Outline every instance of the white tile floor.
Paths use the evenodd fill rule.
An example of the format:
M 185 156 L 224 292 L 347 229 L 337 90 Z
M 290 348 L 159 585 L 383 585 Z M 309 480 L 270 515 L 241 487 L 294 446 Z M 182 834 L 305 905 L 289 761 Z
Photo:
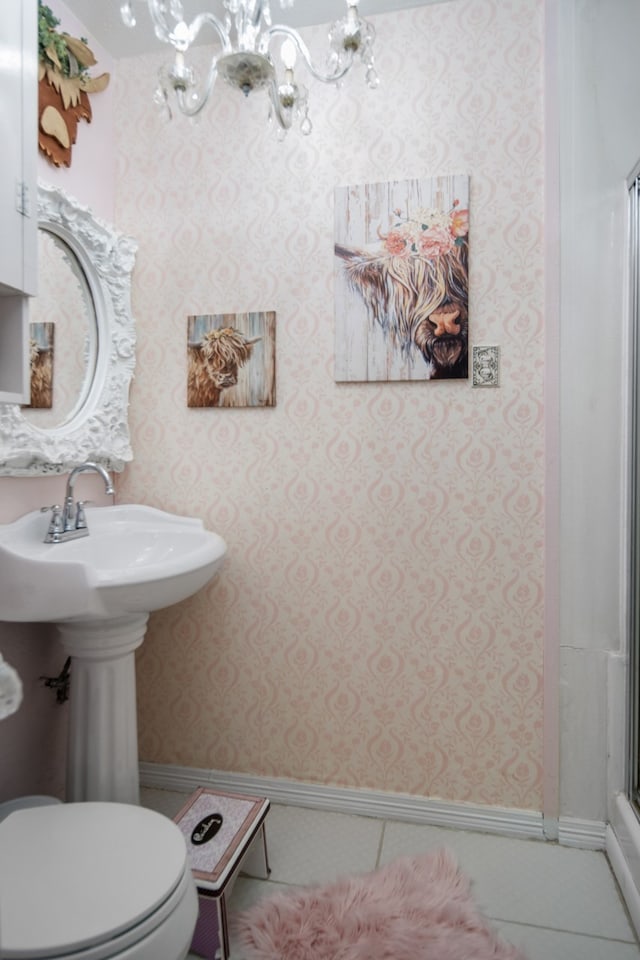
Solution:
M 266 825 L 271 874 L 269 881 L 240 876 L 235 883 L 229 904 L 229 911 L 246 908 L 261 898 L 291 885 L 326 883 L 345 875 L 370 871 L 396 857 L 445 845 L 454 852 L 462 868 L 472 878 L 475 901 L 505 939 L 521 948 L 530 960 L 640 960 L 640 949 L 604 853 L 574 849 L 543 842 L 523 840 L 292 807 L 272 806 Z M 167 791 L 142 789 L 142 803 L 173 817 L 188 795 Z M 230 960 L 244 960 L 232 943 Z

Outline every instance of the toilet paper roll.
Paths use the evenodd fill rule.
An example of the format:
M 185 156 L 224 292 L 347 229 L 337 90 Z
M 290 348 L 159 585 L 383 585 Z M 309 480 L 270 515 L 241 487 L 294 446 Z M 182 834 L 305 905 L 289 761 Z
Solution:
M 22 683 L 18 674 L 15 669 L 5 662 L 0 654 L 0 720 L 4 719 L 11 715 L 17 711 L 22 701 Z

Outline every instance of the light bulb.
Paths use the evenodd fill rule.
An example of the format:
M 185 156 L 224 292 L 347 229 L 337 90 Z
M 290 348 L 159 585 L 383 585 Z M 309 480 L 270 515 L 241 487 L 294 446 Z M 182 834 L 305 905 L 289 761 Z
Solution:
M 296 47 L 293 41 L 289 38 L 286 38 L 282 44 L 280 54 L 281 52 L 281 58 L 284 65 L 287 70 L 293 70 L 297 57 Z
M 179 21 L 176 25 L 173 31 L 173 40 L 178 49 L 185 51 L 189 45 L 189 27 L 185 21 Z

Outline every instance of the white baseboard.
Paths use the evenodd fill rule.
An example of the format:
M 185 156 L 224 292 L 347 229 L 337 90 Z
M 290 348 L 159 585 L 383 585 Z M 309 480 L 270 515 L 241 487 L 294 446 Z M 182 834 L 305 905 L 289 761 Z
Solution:
M 438 801 L 418 796 L 307 783 L 278 778 L 270 778 L 185 767 L 141 762 L 140 767 L 140 780 L 143 787 L 190 792 L 201 786 L 214 787 L 222 791 L 267 796 L 273 803 L 401 821 L 477 831 L 522 838 L 545 839 L 542 813 L 534 811 Z M 604 847 L 604 828 L 601 847 Z
M 606 851 L 610 864 L 619 886 L 633 925 L 637 935 L 640 935 L 640 895 L 636 886 L 629 864 L 619 840 L 611 826 L 606 827 Z
M 610 824 L 607 828 L 606 837 L 606 852 L 619 885 L 637 934 L 640 935 L 640 822 L 634 808 L 625 794 L 619 792 L 612 800 L 610 807 Z
M 604 850 L 606 845 L 606 836 L 607 824 L 601 821 L 596 821 L 573 818 L 560 817 L 558 824 L 558 832 L 557 841 L 564 846 L 577 847 L 585 849 Z

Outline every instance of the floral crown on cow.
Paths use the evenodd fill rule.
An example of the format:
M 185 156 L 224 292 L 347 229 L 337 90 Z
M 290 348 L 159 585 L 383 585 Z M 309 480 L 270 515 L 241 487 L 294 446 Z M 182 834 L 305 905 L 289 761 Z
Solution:
M 397 220 L 386 235 L 378 228 L 378 235 L 383 243 L 385 252 L 388 256 L 404 258 L 415 257 L 432 260 L 450 252 L 457 247 L 463 246 L 469 231 L 469 210 L 460 208 L 460 201 L 455 199 L 449 212 L 434 208 L 425 208 L 416 210 L 411 217 L 403 218 L 400 208 L 393 211 Z

